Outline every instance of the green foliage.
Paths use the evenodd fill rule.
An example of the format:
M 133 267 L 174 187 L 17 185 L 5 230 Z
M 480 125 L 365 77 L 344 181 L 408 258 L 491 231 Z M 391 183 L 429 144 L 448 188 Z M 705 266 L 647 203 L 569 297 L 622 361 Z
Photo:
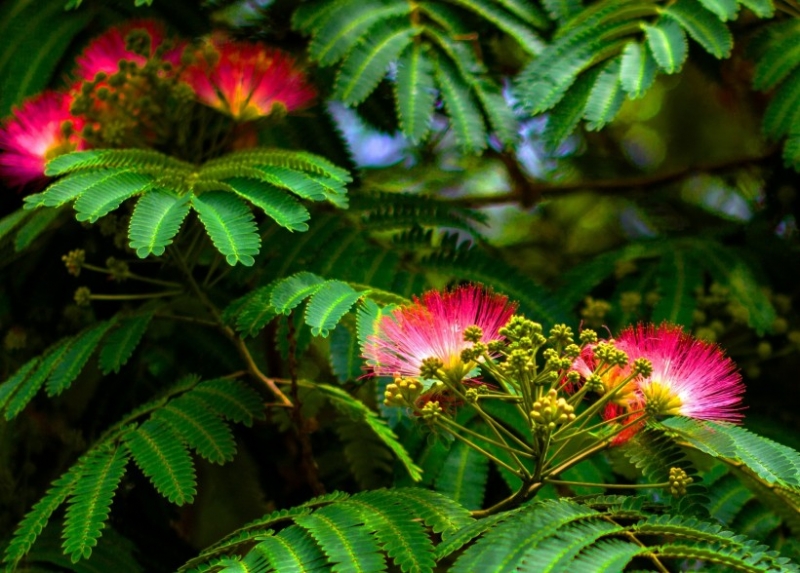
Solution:
M 131 220 L 128 236 L 130 245 L 141 259 L 153 254 L 159 257 L 173 241 L 190 209 L 196 212 L 214 244 L 229 264 L 252 265 L 261 245 L 252 210 L 239 196 L 262 210 L 276 223 L 290 230 L 305 231 L 309 212 L 286 191 L 311 201 L 329 201 L 341 209 L 347 206 L 345 185 L 351 180 L 347 172 L 324 159 L 305 152 L 260 149 L 235 152 L 206 162 L 198 167 L 153 150 L 89 150 L 59 156 L 47 165 L 47 174 L 63 176 L 43 192 L 26 197 L 26 208 L 58 207 L 73 200 L 78 221 L 94 222 L 118 208 L 127 199 L 139 195 Z M 25 248 L 56 216 L 51 210 L 51 220 L 42 219 L 36 229 L 27 232 L 24 240 L 19 239 L 31 222 L 17 232 L 17 251 Z
M 334 571 L 375 571 L 385 569 L 387 557 L 403 571 L 433 571 L 434 563 L 433 557 L 434 547 L 428 530 L 446 536 L 472 521 L 465 510 L 444 496 L 416 489 L 370 491 L 352 495 L 338 494 L 310 502 L 300 507 L 274 513 L 243 528 L 185 565 L 180 571 L 227 571 L 221 566 L 242 562 L 256 554 L 263 563 L 277 571 L 284 567 L 307 571 L 322 569 Z M 214 566 L 212 559 L 221 555 L 229 556 Z M 210 566 L 200 564 L 208 560 Z M 411 516 L 422 516 L 421 521 Z M 276 534 L 276 526 L 282 528 Z
M 64 14 L 59 2 L 50 2 L 40 5 L 23 0 L 14 0 L 4 3 L 0 11 L 0 32 L 7 40 L 9 48 L 0 55 L 0 73 L 9 82 L 0 94 L 0 117 L 4 117 L 25 98 L 39 92 L 46 87 L 59 63 L 66 53 L 75 37 L 80 33 L 91 19 L 91 14 L 87 11 Z M 40 30 L 48 30 L 47 36 L 43 41 L 38 32 Z M 34 58 L 26 57 L 30 54 L 35 54 Z
M 130 458 L 168 501 L 181 505 L 191 501 L 196 493 L 195 469 L 189 449 L 212 461 L 223 462 L 232 458 L 235 448 L 231 432 L 224 420 L 240 420 L 246 423 L 263 418 L 260 401 L 254 391 L 237 381 L 219 380 L 198 383 L 197 379 L 190 379 L 175 386 L 169 394 L 140 407 L 111 428 L 62 476 L 56 480 L 51 488 L 20 523 L 5 553 L 5 563 L 12 567 L 25 556 L 56 510 L 63 504 L 67 505 L 63 534 L 63 551 L 75 562 L 83 558 L 89 558 L 107 522 L 112 501 Z M 221 395 L 224 400 L 214 400 Z M 213 398 L 215 405 L 208 405 Z
M 548 143 L 554 149 L 574 130 L 580 113 L 590 129 L 598 129 L 615 118 L 626 97 L 633 100 L 642 97 L 652 85 L 658 70 L 670 75 L 680 71 L 688 55 L 686 33 L 713 56 L 720 59 L 729 57 L 733 46 L 733 37 L 725 22 L 736 18 L 739 4 L 733 0 L 707 1 L 683 0 L 661 7 L 656 4 L 634 0 L 622 2 L 606 0 L 581 11 L 569 4 L 553 3 L 547 6 L 553 17 L 563 21 L 553 41 L 521 71 L 517 78 L 517 90 L 524 109 L 536 114 L 553 110 L 548 121 Z M 578 80 L 601 63 L 605 63 L 587 97 L 587 85 Z M 768 16 L 771 8 L 763 5 L 753 10 L 761 17 Z M 569 102 L 561 110 L 557 105 L 563 101 Z M 565 18 L 570 13 L 577 13 L 573 18 Z
M 327 10 L 324 2 L 309 3 L 295 11 L 293 21 L 295 29 L 310 35 L 309 57 L 325 67 L 339 63 L 333 97 L 351 105 L 360 103 L 370 95 L 384 79 L 390 64 L 396 62 L 398 67 L 394 84 L 397 113 L 403 133 L 413 142 L 422 141 L 429 132 L 433 114 L 436 89 L 440 90 L 459 145 L 466 150 L 479 151 L 486 147 L 487 122 L 504 142 L 511 142 L 516 136 L 510 124 L 515 122 L 511 115 L 502 111 L 507 105 L 499 95 L 498 85 L 485 75 L 482 65 L 462 42 L 452 39 L 456 30 L 464 30 L 470 12 L 515 40 L 522 49 L 531 54 L 538 54 L 544 47 L 536 29 L 548 27 L 548 21 L 534 4 L 515 1 L 474 1 L 450 0 L 455 9 L 445 4 L 423 2 L 413 5 L 397 0 L 386 2 L 347 0 Z

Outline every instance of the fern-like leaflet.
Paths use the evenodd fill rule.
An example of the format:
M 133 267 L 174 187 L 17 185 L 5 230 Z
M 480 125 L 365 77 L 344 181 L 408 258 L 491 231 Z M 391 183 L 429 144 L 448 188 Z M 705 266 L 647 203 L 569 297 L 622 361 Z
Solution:
M 264 416 L 260 398 L 252 389 L 235 380 L 219 380 L 203 382 L 191 378 L 178 384 L 164 397 L 142 406 L 113 427 L 60 478 L 19 524 L 5 552 L 5 564 L 12 569 L 25 555 L 57 509 L 66 502 L 67 507 L 63 533 L 63 549 L 73 562 L 89 557 L 107 521 L 110 506 L 128 462 L 132 459 L 162 495 L 178 505 L 190 502 L 195 494 L 195 474 L 190 449 L 213 462 L 223 463 L 231 458 L 235 448 L 227 421 L 231 419 L 247 425 Z M 218 402 L 213 398 L 223 395 L 225 399 Z
M 198 166 L 176 159 L 153 150 L 121 149 L 82 151 L 59 156 L 47 164 L 47 175 L 62 176 L 41 193 L 26 197 L 25 208 L 58 207 L 73 201 L 78 220 L 92 222 L 119 208 L 124 201 L 135 196 L 139 197 L 132 214 L 128 236 L 131 246 L 142 259 L 151 254 L 158 256 L 172 243 L 190 210 L 194 210 L 217 248 L 230 264 L 252 265 L 261 245 L 250 205 L 258 207 L 277 224 L 293 231 L 306 231 L 309 212 L 293 195 L 311 201 L 328 201 L 341 208 L 347 208 L 346 185 L 351 179 L 349 173 L 324 159 L 305 152 L 259 149 L 234 152 Z M 52 214 L 49 220 L 42 220 L 39 233 L 54 219 Z M 17 244 L 18 251 L 31 242 L 32 238 Z

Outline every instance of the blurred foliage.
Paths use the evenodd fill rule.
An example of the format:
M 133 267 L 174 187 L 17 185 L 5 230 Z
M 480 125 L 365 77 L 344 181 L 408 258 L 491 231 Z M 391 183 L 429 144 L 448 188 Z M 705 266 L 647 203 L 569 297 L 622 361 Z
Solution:
M 793 448 L 800 448 L 800 396 L 794 388 L 800 361 L 798 222 L 800 215 L 800 6 L 793 0 L 602 1 L 454 0 L 445 2 L 290 0 L 122 1 L 9 0 L 0 7 L 1 116 L 42 89 L 69 87 L 71 64 L 86 44 L 109 26 L 133 18 L 157 18 L 186 38 L 199 39 L 213 30 L 283 48 L 300 61 L 320 93 L 315 107 L 257 123 L 257 143 L 315 157 L 286 170 L 318 177 L 321 164 L 338 178 L 328 203 L 303 203 L 298 221 L 220 201 L 232 217 L 247 217 L 247 252 L 218 246 L 222 231 L 205 221 L 201 198 L 181 229 L 138 252 L 128 244 L 134 202 L 104 206 L 77 221 L 71 208 L 23 211 L 24 197 L 45 188 L 7 189 L 0 196 L 0 531 L 11 571 L 176 571 L 239 571 L 230 555 L 246 554 L 258 542 L 271 552 L 282 543 L 304 548 L 304 570 L 330 570 L 328 535 L 368 539 L 364 570 L 384 570 L 384 553 L 401 570 L 466 570 L 483 549 L 524 525 L 534 530 L 547 522 L 548 501 L 479 527 L 466 510 L 490 506 L 514 491 L 513 477 L 461 447 L 427 435 L 377 404 L 387 380 L 364 377 L 360 347 L 381 314 L 427 289 L 470 281 L 485 283 L 519 301 L 521 311 L 547 326 L 562 322 L 615 332 L 628 323 L 668 320 L 722 346 L 740 367 L 747 385 L 745 427 Z M 689 452 L 704 485 L 706 521 L 682 521 L 674 527 L 709 544 L 669 566 L 681 571 L 706 558 L 718 570 L 792 570 L 777 555 L 800 559 L 799 520 L 766 493 L 774 485 Z M 537 498 L 592 495 L 571 534 L 605 536 L 598 514 L 612 515 L 628 534 L 652 518 L 646 501 L 619 501 L 588 490 L 565 491 L 549 486 Z M 239 388 L 241 418 L 222 406 L 206 422 L 219 433 L 204 443 L 201 428 L 170 427 L 166 412 L 196 412 L 191 394 L 215 383 Z M 106 480 L 105 511 L 81 546 L 62 545 L 59 527 L 75 527 L 85 509 L 64 480 L 81 472 Z M 640 477 L 634 456 L 612 455 L 574 468 L 566 479 L 611 482 Z M 714 527 L 745 534 L 762 545 L 755 551 L 763 562 L 713 561 L 714 544 L 726 537 Z M 154 435 L 164 448 L 175 441 L 173 482 L 151 469 L 143 442 Z M 11 537 L 33 507 L 52 521 L 37 540 Z M 176 246 L 193 255 L 189 272 L 204 295 L 198 297 L 167 250 L 174 234 Z M 146 299 L 153 287 L 136 276 L 180 285 L 168 304 Z M 424 548 L 418 562 L 386 541 L 392 534 L 412 538 Z M 263 380 L 274 381 L 287 395 L 294 380 L 296 409 L 284 408 Z M 653 566 L 631 548 L 600 544 L 590 550 L 628 551 L 632 569 Z M 380 489 L 417 484 L 439 493 L 411 490 L 395 503 Z M 179 178 L 190 189 L 203 161 L 194 157 Z M 79 272 L 69 272 L 62 259 L 78 249 L 86 260 Z M 672 539 L 673 530 L 658 522 L 651 543 Z M 251 555 L 248 570 L 281 570 Z M 399 533 L 381 521 L 391 505 Z M 229 172 L 210 180 L 221 189 L 232 181 Z M 96 460 L 118 463 L 103 474 Z M 349 492 L 311 500 L 323 491 Z M 573 565 L 589 566 L 591 551 Z

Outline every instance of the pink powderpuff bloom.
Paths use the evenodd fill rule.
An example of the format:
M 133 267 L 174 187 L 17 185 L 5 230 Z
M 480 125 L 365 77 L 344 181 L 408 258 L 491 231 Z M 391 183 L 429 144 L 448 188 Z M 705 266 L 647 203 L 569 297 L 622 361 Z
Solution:
M 443 369 L 451 380 L 460 382 L 477 364 L 473 362 L 464 363 L 460 355 L 464 349 L 471 347 L 472 343 L 464 340 L 464 330 L 471 326 L 477 326 L 482 330 L 481 343 L 504 338 L 499 333 L 499 329 L 504 327 L 516 309 L 516 305 L 509 302 L 506 296 L 497 294 L 478 285 L 467 285 L 448 291 L 428 291 L 419 298 L 414 297 L 414 303 L 398 308 L 380 320 L 375 333 L 368 338 L 364 352 L 374 375 L 385 376 L 419 377 L 423 359 L 436 358 L 442 361 Z
M 79 135 L 82 128 L 82 120 L 72 116 L 70 112 L 71 98 L 68 94 L 46 91 L 28 100 L 13 111 L 13 115 L 0 129 L 0 174 L 11 186 L 22 186 L 43 178 L 46 162 L 56 156 L 73 151 L 83 149 L 84 143 Z
M 625 329 L 615 341 L 616 347 L 628 354 L 631 363 L 638 358 L 645 358 L 652 363 L 652 375 L 638 380 L 637 391 L 646 410 L 654 415 L 679 415 L 706 420 L 737 422 L 741 420 L 741 403 L 744 387 L 735 365 L 717 345 L 701 341 L 685 333 L 679 326 L 664 323 L 659 326 L 641 324 Z
M 75 73 L 81 80 L 92 81 L 98 73 L 102 72 L 109 76 L 115 74 L 119 69 L 119 64 L 122 60 L 134 62 L 138 67 L 143 67 L 147 60 L 145 56 L 128 50 L 126 46 L 126 39 L 131 32 L 140 30 L 146 32 L 150 38 L 150 57 L 154 54 L 155 50 L 164 42 L 166 34 L 162 24 L 154 20 L 132 20 L 111 28 L 101 35 L 93 40 L 76 60 L 76 68 Z M 184 42 L 178 42 L 175 47 L 168 50 L 163 56 L 163 60 L 170 63 L 174 66 L 178 67 L 184 47 Z
M 296 67 L 293 59 L 284 52 L 252 43 L 230 41 L 221 36 L 214 36 L 208 44 L 196 54 L 196 61 L 185 69 L 183 79 L 192 89 L 201 103 L 221 111 L 240 121 L 248 121 L 271 114 L 275 105 L 290 111 L 304 107 L 314 99 L 316 92 L 307 82 L 304 73 Z

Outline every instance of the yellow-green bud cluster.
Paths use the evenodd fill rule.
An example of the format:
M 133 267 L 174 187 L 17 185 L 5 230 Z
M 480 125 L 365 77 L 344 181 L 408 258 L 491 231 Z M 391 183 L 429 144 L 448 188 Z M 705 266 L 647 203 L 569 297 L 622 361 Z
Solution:
M 440 405 L 438 401 L 431 401 L 424 405 L 422 409 L 421 417 L 426 421 L 432 421 L 434 420 L 443 414 L 443 410 Z
M 443 368 L 444 364 L 442 360 L 436 357 L 430 357 L 423 360 L 420 369 L 420 376 L 424 379 L 437 379 L 439 375 L 439 371 Z
M 535 373 L 536 369 L 536 365 L 532 351 L 520 349 L 516 349 L 511 351 L 505 363 L 501 365 L 501 369 L 507 374 L 517 379 L 520 379 Z
M 123 261 L 119 261 L 113 257 L 109 257 L 106 261 L 106 265 L 113 280 L 117 282 L 121 282 L 125 280 L 129 277 L 130 273 L 129 267 L 127 263 Z
M 411 406 L 422 391 L 422 385 L 418 380 L 399 377 L 396 377 L 393 383 L 388 384 L 384 393 L 384 405 L 389 406 Z
M 672 495 L 677 497 L 685 495 L 687 491 L 686 487 L 694 481 L 682 468 L 672 467 L 669 472 L 670 491 Z
M 596 393 L 602 395 L 605 393 L 606 389 L 602 379 L 599 375 L 593 373 L 587 378 L 585 383 L 587 391 Z
M 480 342 L 475 342 L 471 348 L 466 348 L 461 352 L 460 357 L 463 362 L 477 361 L 483 355 L 488 352 L 488 348 L 487 344 Z
M 633 366 L 633 371 L 637 374 L 641 375 L 642 377 L 647 378 L 651 376 L 653 370 L 652 363 L 647 359 L 643 358 L 639 358 L 634 361 Z
M 91 301 L 91 290 L 87 287 L 83 286 L 78 288 L 75 292 L 74 296 L 74 300 L 78 306 L 88 306 Z
M 466 401 L 469 403 L 476 403 L 478 399 L 479 393 L 476 388 L 468 388 L 465 393 Z
M 519 315 L 513 315 L 505 327 L 499 329 L 499 334 L 513 341 L 516 341 L 523 337 L 528 337 L 532 340 L 536 340 L 538 335 L 542 333 L 542 325 Z
M 67 269 L 68 274 L 78 277 L 85 260 L 85 250 L 81 249 L 75 249 L 62 256 L 61 258 Z
M 596 358 L 607 363 L 608 364 L 623 367 L 628 364 L 628 355 L 623 351 L 616 349 L 612 341 L 608 342 L 599 342 L 594 349 L 594 354 Z
M 551 389 L 548 393 L 534 403 L 532 411 L 530 413 L 535 429 L 547 431 L 552 431 L 559 425 L 566 423 L 575 419 L 574 408 L 566 402 L 564 398 L 558 397 L 558 393 L 555 389 Z
M 573 334 L 572 330 L 569 326 L 562 324 L 557 324 L 551 329 L 548 341 L 552 344 L 556 344 L 564 346 L 569 345 L 574 343 Z
M 598 336 L 595 330 L 589 329 L 585 329 L 580 332 L 579 339 L 582 344 L 595 344 L 598 340 Z
M 483 331 L 479 326 L 474 325 L 468 327 L 464 329 L 463 335 L 464 341 L 476 343 L 480 342 L 483 335 Z

